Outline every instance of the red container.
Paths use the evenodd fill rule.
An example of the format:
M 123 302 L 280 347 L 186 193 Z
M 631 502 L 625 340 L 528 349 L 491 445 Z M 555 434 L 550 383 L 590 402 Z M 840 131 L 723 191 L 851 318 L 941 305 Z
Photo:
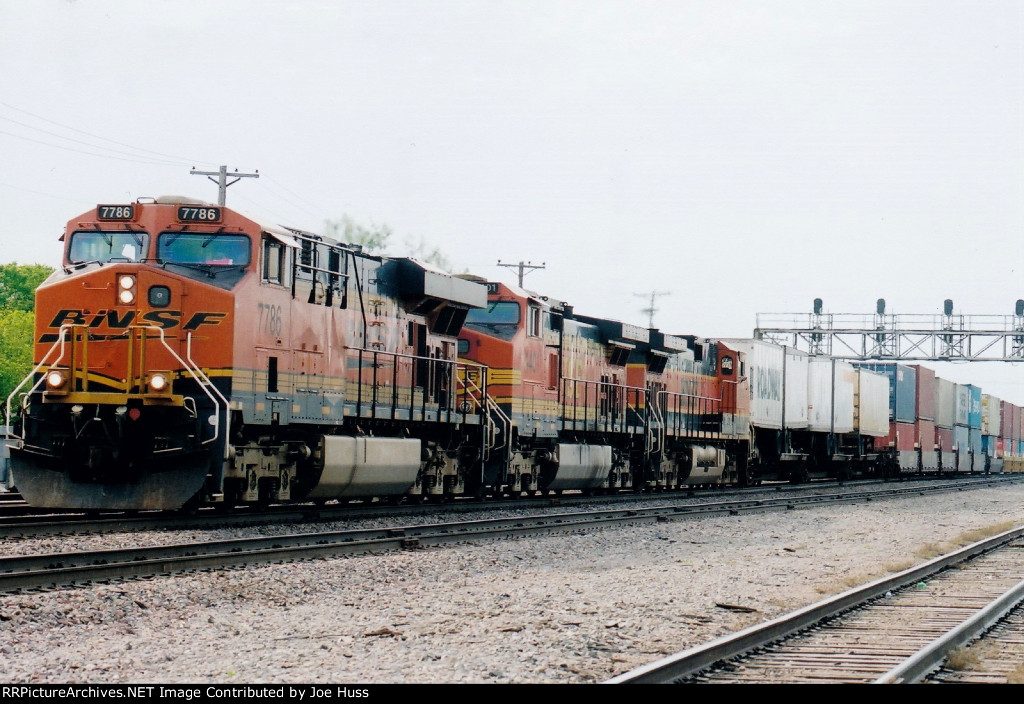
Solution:
M 1020 407 L 1010 403 L 1011 411 L 1011 422 L 1009 436 L 1012 440 L 1017 440 L 1021 439 L 1021 426 L 1022 416 Z
M 915 423 L 908 423 L 890 422 L 890 429 L 889 442 L 890 446 L 894 446 L 897 451 L 913 451 L 915 448 Z
M 914 425 L 914 443 L 925 451 L 933 451 L 935 448 L 936 436 L 934 420 L 918 420 Z
M 1005 443 L 1003 437 L 996 437 L 996 456 L 1000 458 L 1004 456 Z
M 916 411 L 916 417 L 920 420 L 935 421 L 935 400 L 936 390 L 935 373 L 932 369 L 918 365 L 910 365 L 916 372 L 916 389 L 915 393 Z
M 952 452 L 953 444 L 953 430 L 950 428 L 944 428 L 936 427 L 935 431 L 936 437 L 936 443 L 943 453 Z

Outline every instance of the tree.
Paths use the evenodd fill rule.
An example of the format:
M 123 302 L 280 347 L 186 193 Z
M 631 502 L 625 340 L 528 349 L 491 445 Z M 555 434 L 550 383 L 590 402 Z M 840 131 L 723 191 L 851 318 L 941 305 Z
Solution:
M 6 400 L 13 390 L 32 371 L 34 312 L 15 309 L 0 310 L 0 408 L 2 413 L 6 414 Z
M 22 265 L 14 263 L 0 265 L 0 310 L 16 310 L 30 312 L 34 310 L 34 291 L 54 270 L 50 267 L 38 264 Z
M 358 245 L 370 254 L 397 256 L 387 251 L 394 233 L 390 226 L 371 223 L 369 228 L 358 224 L 349 215 L 344 215 L 338 220 L 325 220 L 324 231 L 327 236 L 345 243 Z M 417 245 L 407 237 L 403 244 L 406 253 L 400 256 L 408 256 L 430 264 L 447 272 L 453 271 L 454 265 L 438 247 L 430 247 L 422 237 Z
M 34 291 L 54 270 L 50 267 L 38 264 L 24 265 L 12 263 L 0 265 L 0 410 L 0 414 L 6 413 L 6 399 L 17 385 L 31 372 L 33 364 L 34 306 Z
M 390 226 L 371 223 L 368 228 L 357 223 L 348 215 L 344 215 L 338 220 L 331 220 L 325 221 L 324 229 L 327 236 L 345 243 L 359 245 L 368 253 L 383 253 L 386 249 L 393 234 Z

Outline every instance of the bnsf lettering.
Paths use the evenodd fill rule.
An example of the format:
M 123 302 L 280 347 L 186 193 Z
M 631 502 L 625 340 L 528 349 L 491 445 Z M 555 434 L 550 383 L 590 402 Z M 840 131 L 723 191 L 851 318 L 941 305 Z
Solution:
M 181 311 L 153 311 L 143 315 L 142 318 L 145 322 L 151 323 L 161 328 L 166 329 L 177 327 L 180 321 Z
M 86 324 L 86 320 L 80 310 L 70 310 L 66 309 L 58 312 L 51 322 L 49 326 L 58 328 L 65 324 L 82 325 Z
M 194 330 L 203 325 L 218 325 L 227 314 L 225 313 L 198 312 L 193 315 L 182 329 L 187 330 Z
M 89 325 L 93 328 L 98 327 L 105 321 L 108 327 L 115 328 L 127 328 L 135 318 L 135 313 L 131 311 L 126 312 L 123 318 L 118 318 L 118 313 L 115 309 L 110 311 L 99 311 Z
M 54 317 L 48 327 L 57 328 L 67 324 L 97 328 L 104 326 L 116 329 L 126 329 L 136 321 L 136 311 L 126 311 L 121 318 L 116 310 L 101 310 L 87 314 L 79 309 L 61 309 Z M 177 328 L 181 323 L 182 311 L 167 310 L 165 311 L 151 311 L 142 315 L 140 319 L 143 323 L 166 329 Z M 227 317 L 227 313 L 213 312 L 198 312 L 193 314 L 184 325 L 184 330 L 194 330 L 205 325 L 218 325 Z

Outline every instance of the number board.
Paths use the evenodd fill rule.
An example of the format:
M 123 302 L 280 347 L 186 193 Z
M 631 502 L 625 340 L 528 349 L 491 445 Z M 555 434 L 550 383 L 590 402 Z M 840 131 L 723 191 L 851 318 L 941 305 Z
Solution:
M 97 205 L 97 219 L 105 221 L 129 221 L 134 219 L 134 205 L 101 205 Z
M 189 222 L 217 222 L 221 220 L 221 209 L 216 207 L 200 206 L 180 206 L 178 209 L 178 220 Z

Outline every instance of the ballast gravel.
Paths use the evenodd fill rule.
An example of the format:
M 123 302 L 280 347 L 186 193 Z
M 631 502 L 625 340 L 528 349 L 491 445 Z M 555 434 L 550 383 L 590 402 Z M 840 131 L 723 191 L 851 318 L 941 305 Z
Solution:
M 645 663 L 779 615 L 924 560 L 967 540 L 969 531 L 1024 525 L 1024 484 L 1010 486 L 841 506 L 592 529 L 580 533 L 461 544 L 442 548 L 175 575 L 135 581 L 0 596 L 0 681 L 7 683 L 513 683 L 596 683 Z M 0 543 L 0 555 L 170 541 L 167 534 L 134 533 L 52 544 L 11 539 Z

